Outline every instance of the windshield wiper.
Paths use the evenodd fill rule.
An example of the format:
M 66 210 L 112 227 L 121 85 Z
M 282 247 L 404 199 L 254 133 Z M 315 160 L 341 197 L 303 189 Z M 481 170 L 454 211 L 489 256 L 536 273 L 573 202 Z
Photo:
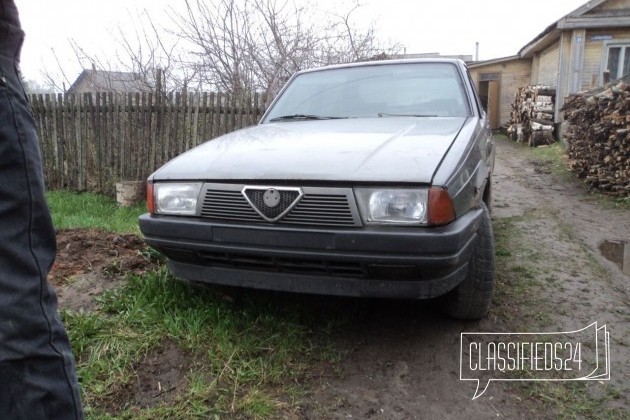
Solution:
M 273 118 L 268 121 L 273 122 L 282 121 L 301 120 L 318 120 L 341 119 L 349 118 L 347 117 L 321 116 L 318 115 L 306 114 L 294 114 L 290 115 L 286 115 Z
M 385 113 L 379 112 L 377 115 L 380 117 L 431 117 L 436 117 L 439 115 L 431 114 L 402 114 Z

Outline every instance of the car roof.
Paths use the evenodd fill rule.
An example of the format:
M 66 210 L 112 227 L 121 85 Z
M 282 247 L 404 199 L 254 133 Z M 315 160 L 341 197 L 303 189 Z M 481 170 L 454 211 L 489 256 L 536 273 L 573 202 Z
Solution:
M 465 63 L 461 59 L 445 58 L 417 58 L 415 59 L 406 59 L 384 60 L 380 60 L 356 62 L 324 66 L 320 67 L 307 69 L 296 72 L 295 75 L 320 71 L 333 69 L 362 67 L 397 64 L 409 64 L 432 63 L 443 63 L 454 64 L 458 66 L 465 66 Z

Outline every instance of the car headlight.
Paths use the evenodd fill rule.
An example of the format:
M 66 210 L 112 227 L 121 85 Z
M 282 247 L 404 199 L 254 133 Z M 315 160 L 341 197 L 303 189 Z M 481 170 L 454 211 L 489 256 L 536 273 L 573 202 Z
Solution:
M 202 185 L 201 183 L 153 183 L 154 210 L 156 214 L 175 215 L 196 215 L 197 202 Z
M 369 224 L 427 224 L 427 210 L 428 194 L 427 190 L 418 188 L 410 189 L 363 188 L 359 188 L 355 190 L 360 211 L 365 222 Z

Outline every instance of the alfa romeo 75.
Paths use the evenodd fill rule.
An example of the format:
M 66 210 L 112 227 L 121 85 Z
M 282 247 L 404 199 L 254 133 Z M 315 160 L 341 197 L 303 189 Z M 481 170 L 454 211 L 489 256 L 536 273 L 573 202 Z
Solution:
M 464 319 L 482 318 L 489 311 L 494 281 L 494 243 L 489 213 L 495 146 L 485 112 L 463 61 L 437 59 L 364 62 L 299 71 L 288 81 L 256 126 L 242 129 L 204 143 L 173 159 L 149 177 L 147 187 L 149 213 L 140 216 L 140 227 L 146 242 L 164 254 L 173 276 L 197 282 L 317 294 L 412 299 L 436 298 L 447 315 Z

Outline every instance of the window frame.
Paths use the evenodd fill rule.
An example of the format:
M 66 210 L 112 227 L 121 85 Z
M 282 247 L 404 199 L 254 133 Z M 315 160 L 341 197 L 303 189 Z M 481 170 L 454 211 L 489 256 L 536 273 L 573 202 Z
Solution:
M 624 57 L 626 59 L 626 54 L 630 54 L 630 39 L 618 39 L 616 40 L 609 40 L 604 42 L 602 48 L 602 55 L 600 69 L 600 86 L 604 85 L 604 73 L 607 69 L 608 62 L 611 48 L 621 48 L 620 58 L 617 71 L 619 71 L 619 68 L 623 68 Z M 619 75 L 620 77 L 624 75 Z

